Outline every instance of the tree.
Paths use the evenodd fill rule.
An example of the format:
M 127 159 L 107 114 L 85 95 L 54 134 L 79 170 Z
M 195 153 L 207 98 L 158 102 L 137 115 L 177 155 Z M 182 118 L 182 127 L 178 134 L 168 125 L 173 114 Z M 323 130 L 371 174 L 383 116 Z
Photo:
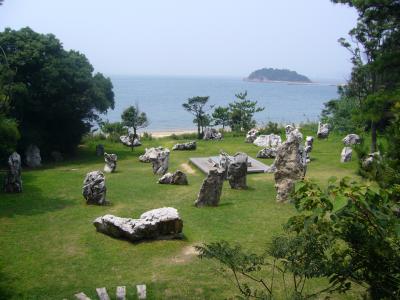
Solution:
M 99 123 L 101 131 L 106 134 L 108 138 L 115 141 L 119 141 L 120 136 L 128 134 L 128 130 L 127 129 L 122 123 L 123 122 L 114 122 L 104 121 L 106 122 L 101 122 Z
M 137 130 L 143 128 L 147 127 L 149 124 L 146 113 L 140 111 L 138 104 L 135 105 L 137 106 L 131 106 L 124 110 L 121 116 L 123 126 L 125 126 L 132 129 L 134 134 L 130 135 L 132 140 L 132 145 L 131 147 L 133 152 L 133 140 L 138 137 L 137 136 Z
M 195 97 L 189 98 L 187 99 L 187 103 L 183 103 L 182 105 L 185 110 L 191 113 L 195 117 L 193 121 L 197 126 L 197 131 L 198 139 L 202 138 L 204 132 L 204 128 L 209 121 L 209 117 L 205 114 L 207 110 L 212 108 L 213 106 L 205 110 L 205 106 L 209 100 L 209 96 L 197 96 Z
M 243 93 L 239 93 L 234 96 L 238 99 L 232 103 L 229 103 L 230 117 L 230 126 L 232 130 L 239 131 L 247 131 L 254 127 L 256 123 L 253 117 L 255 113 L 263 111 L 266 108 L 262 107 L 257 107 L 257 101 L 252 101 L 247 99 L 247 90 Z
M 224 129 L 226 125 L 227 126 L 229 125 L 230 115 L 229 107 L 225 107 L 217 106 L 212 114 L 212 117 L 215 125 L 222 125 L 223 130 Z
M 21 137 L 19 148 L 23 149 L 31 143 L 37 144 L 44 154 L 54 150 L 65 152 L 72 152 L 79 143 L 83 134 L 88 132 L 94 121 L 99 119 L 98 113 L 104 113 L 110 108 L 114 108 L 114 97 L 111 80 L 99 73 L 93 74 L 93 67 L 84 55 L 72 50 L 68 51 L 64 50 L 59 40 L 52 34 L 39 34 L 27 27 L 16 31 L 8 28 L 0 34 L 0 42 L 6 62 L 0 65 L 0 90 L 5 96 L 4 102 L 9 108 L 9 116 L 18 121 Z

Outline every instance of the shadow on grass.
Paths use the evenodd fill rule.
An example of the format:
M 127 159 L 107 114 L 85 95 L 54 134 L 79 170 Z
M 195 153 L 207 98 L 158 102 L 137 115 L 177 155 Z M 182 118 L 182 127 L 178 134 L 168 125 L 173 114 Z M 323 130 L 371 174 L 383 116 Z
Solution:
M 13 280 L 6 274 L 1 270 L 0 271 L 0 300 L 7 300 L 11 298 L 12 298 L 13 294 L 12 283 L 13 285 Z
M 76 205 L 75 201 L 57 196 L 51 197 L 43 196 L 42 190 L 34 184 L 34 178 L 26 177 L 23 182 L 24 191 L 21 193 L 6 193 L 2 191 L 0 193 L 0 217 L 6 217 L 11 218 L 20 215 L 26 215 L 30 216 L 63 209 L 69 206 Z

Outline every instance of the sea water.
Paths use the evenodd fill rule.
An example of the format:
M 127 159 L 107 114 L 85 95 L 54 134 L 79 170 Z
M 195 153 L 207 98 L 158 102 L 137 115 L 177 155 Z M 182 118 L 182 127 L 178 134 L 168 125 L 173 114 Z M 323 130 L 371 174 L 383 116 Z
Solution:
M 182 105 L 188 98 L 196 96 L 210 96 L 207 108 L 211 105 L 218 106 L 225 106 L 229 103 L 235 101 L 235 94 L 246 91 L 250 100 L 257 101 L 259 106 L 265 107 L 264 111 L 254 114 L 259 126 L 271 121 L 283 124 L 292 123 L 296 124 L 309 121 L 318 121 L 324 103 L 331 99 L 337 98 L 337 86 L 333 84 L 298 84 L 273 82 L 267 83 L 248 82 L 238 78 L 206 77 L 174 77 L 152 76 L 111 76 L 115 95 L 115 109 L 108 112 L 103 118 L 111 122 L 120 121 L 122 111 L 129 106 L 138 104 L 139 109 L 147 114 L 150 124 L 144 131 L 194 130 L 193 117 L 189 112 L 185 111 Z M 211 113 L 212 109 L 207 112 Z

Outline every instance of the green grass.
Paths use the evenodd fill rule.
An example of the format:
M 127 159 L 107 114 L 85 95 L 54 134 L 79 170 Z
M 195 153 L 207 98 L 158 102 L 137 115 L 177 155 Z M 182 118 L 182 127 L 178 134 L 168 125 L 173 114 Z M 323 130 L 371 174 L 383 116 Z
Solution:
M 291 204 L 276 204 L 273 174 L 252 174 L 248 176 L 249 189 L 244 191 L 231 190 L 228 183 L 224 184 L 220 206 L 215 208 L 195 208 L 193 204 L 205 175 L 193 166 L 194 174 L 188 174 L 189 186 L 158 185 L 149 164 L 139 163 L 138 156 L 148 147 L 161 145 L 171 149 L 176 140 L 166 138 L 158 140 L 145 141 L 143 146 L 132 151 L 119 144 L 103 142 L 107 152 L 117 153 L 119 158 L 116 173 L 106 175 L 107 196 L 113 206 L 87 206 L 81 194 L 82 183 L 86 173 L 93 170 L 103 170 L 103 159 L 95 156 L 95 141 L 90 141 L 80 148 L 77 158 L 62 163 L 47 165 L 37 170 L 23 170 L 24 191 L 20 194 L 6 194 L 0 191 L 0 291 L 6 299 L 72 299 L 74 293 L 82 291 L 95 300 L 95 288 L 105 286 L 111 294 L 115 294 L 115 286 L 126 284 L 130 298 L 136 300 L 134 286 L 143 282 L 148 286 L 148 299 L 223 299 L 235 295 L 237 291 L 226 276 L 221 276 L 215 263 L 211 261 L 198 259 L 190 250 L 192 245 L 224 239 L 230 242 L 237 242 L 254 252 L 261 252 L 272 236 L 282 231 L 282 225 L 295 211 Z M 133 244 L 126 241 L 114 239 L 96 232 L 92 222 L 96 217 L 109 213 L 124 217 L 137 217 L 145 211 L 165 206 L 176 207 L 184 221 L 184 240 L 156 241 Z M 356 159 L 347 164 L 340 164 L 341 137 L 333 135 L 326 141 L 315 140 L 312 160 L 306 175 L 324 184 L 330 176 L 347 176 L 356 177 Z M 251 144 L 245 144 L 242 137 L 228 137 L 219 142 L 199 141 L 197 151 L 171 151 L 170 170 L 182 169 L 182 164 L 188 163 L 189 157 L 216 155 L 221 149 L 231 154 L 241 150 L 254 157 L 259 148 Z M 316 287 L 322 281 L 315 281 L 308 288 Z M 352 298 L 351 294 L 342 298 Z M 268 164 L 273 160 L 266 160 Z

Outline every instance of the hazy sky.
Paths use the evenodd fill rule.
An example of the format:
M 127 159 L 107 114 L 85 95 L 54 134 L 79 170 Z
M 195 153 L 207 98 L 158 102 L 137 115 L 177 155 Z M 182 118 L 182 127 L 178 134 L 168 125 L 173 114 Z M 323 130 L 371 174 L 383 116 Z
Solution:
M 0 9 L 0 30 L 9 27 L 16 29 L 27 26 L 40 33 L 54 33 L 63 43 L 65 48 L 78 50 L 86 55 L 96 70 L 108 75 L 121 74 L 146 75 L 185 75 L 246 76 L 253 70 L 264 67 L 289 68 L 304 74 L 314 79 L 323 78 L 333 78 L 341 80 L 347 77 L 351 68 L 348 52 L 337 43 L 338 38 L 347 36 L 348 31 L 355 25 L 357 15 L 353 9 L 340 5 L 334 5 L 328 0 L 147 0 L 120 0 L 116 1 L 94 0 L 5 0 Z

